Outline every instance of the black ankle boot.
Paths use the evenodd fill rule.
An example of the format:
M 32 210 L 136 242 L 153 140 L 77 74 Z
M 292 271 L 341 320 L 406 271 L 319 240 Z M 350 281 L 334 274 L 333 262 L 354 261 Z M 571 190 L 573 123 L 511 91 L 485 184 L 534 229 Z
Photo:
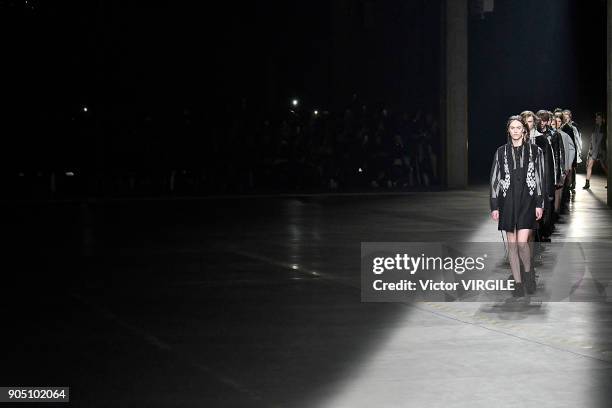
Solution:
M 532 270 L 531 272 L 525 272 L 525 277 L 526 277 L 524 286 L 527 293 L 527 294 L 531 294 L 535 293 L 536 289 L 535 271 Z
M 521 266 L 521 271 L 520 273 L 521 279 L 524 283 L 525 280 L 525 277 L 524 272 Z M 515 280 L 514 277 L 515 276 L 511 273 L 506 280 L 508 281 Z
M 515 282 L 514 286 L 513 297 L 519 298 L 520 297 L 524 297 L 525 293 L 524 292 L 524 287 L 522 282 Z
M 589 189 L 590 187 L 590 181 L 588 180 L 586 180 L 585 185 L 584 184 L 583 189 Z

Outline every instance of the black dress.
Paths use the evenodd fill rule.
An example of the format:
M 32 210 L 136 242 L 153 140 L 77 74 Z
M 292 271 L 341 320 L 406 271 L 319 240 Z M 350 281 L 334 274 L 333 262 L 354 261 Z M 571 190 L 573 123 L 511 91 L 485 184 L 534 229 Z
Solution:
M 511 232 L 520 229 L 534 229 L 538 227 L 535 215 L 535 208 L 544 208 L 545 187 L 544 182 L 544 165 L 543 152 L 537 145 L 525 143 L 518 147 L 513 147 L 510 141 L 508 143 L 498 148 L 494 157 L 490 180 L 490 203 L 491 211 L 499 210 L 499 216 L 498 229 Z
M 565 169 L 565 149 L 562 136 L 559 132 L 555 130 L 549 129 L 550 140 L 553 148 L 554 153 L 555 165 L 555 174 L 554 178 L 556 187 L 562 184 L 562 176 Z

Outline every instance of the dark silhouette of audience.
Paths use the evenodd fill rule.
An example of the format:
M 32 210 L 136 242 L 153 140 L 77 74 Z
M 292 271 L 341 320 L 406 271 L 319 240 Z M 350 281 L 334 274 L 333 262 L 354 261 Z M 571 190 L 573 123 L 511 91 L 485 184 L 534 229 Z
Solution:
M 94 170 L 86 166 L 75 168 L 19 169 L 12 182 L 16 183 L 11 190 L 19 196 L 74 195 L 146 196 L 151 195 L 200 195 L 269 192 L 306 192 L 427 189 L 439 185 L 440 134 L 436 117 L 419 109 L 414 112 L 393 112 L 383 105 L 373 108 L 355 98 L 343 111 L 333 112 L 293 106 L 275 115 L 257 113 L 250 107 L 247 98 L 242 98 L 235 109 L 229 109 L 222 115 L 205 114 L 189 109 L 174 117 L 162 113 L 140 112 L 140 120 L 116 117 L 114 125 L 107 127 L 117 133 L 110 148 L 105 151 L 105 168 Z M 98 178 L 96 191 L 85 187 L 92 178 Z M 37 187 L 32 187 L 32 179 L 37 179 Z

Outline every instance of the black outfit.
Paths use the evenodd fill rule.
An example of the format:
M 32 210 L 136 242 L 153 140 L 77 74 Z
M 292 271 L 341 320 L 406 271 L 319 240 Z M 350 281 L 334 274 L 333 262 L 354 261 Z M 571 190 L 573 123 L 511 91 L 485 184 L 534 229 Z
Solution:
M 554 151 L 551 143 L 548 137 L 549 135 L 546 131 L 544 134 L 536 136 L 530 139 L 535 144 L 542 150 L 544 162 L 544 191 L 547 196 L 554 198 L 555 170 Z
M 555 188 L 555 165 L 553 148 L 549 138 L 549 132 L 545 129 L 544 133 L 531 138 L 530 141 L 538 146 L 543 151 L 544 167 L 544 181 L 543 185 L 544 195 L 544 214 L 539 223 L 540 227 L 540 236 L 547 237 L 552 234 L 552 211 Z
M 526 142 L 515 148 L 510 141 L 508 143 L 498 148 L 494 157 L 490 177 L 490 203 L 491 211 L 499 210 L 499 216 L 498 229 L 512 232 L 519 229 L 534 229 L 538 227 L 535 215 L 535 208 L 544 208 L 545 189 L 544 178 L 545 174 L 543 152 L 538 146 Z
M 565 169 L 565 149 L 562 137 L 558 131 L 548 128 L 549 135 L 551 144 L 553 148 L 555 164 L 555 185 L 559 186 L 561 183 L 562 176 Z

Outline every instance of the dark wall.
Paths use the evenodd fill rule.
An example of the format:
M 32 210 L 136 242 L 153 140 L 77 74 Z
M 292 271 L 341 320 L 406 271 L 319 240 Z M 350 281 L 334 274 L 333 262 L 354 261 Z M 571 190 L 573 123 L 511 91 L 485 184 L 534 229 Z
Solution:
M 388 1 L 384 2 L 368 1 L 357 2 L 345 1 L 334 1 L 333 18 L 333 41 L 332 70 L 333 82 L 331 88 L 336 98 L 345 98 L 355 91 L 363 95 L 366 99 L 383 101 L 398 109 L 413 109 L 425 105 L 430 110 L 438 108 L 439 83 L 440 1 Z
M 162 156 L 169 153 L 164 146 L 179 138 L 186 114 L 200 123 L 203 134 L 183 142 L 193 144 L 191 150 L 207 148 L 206 141 L 215 128 L 219 135 L 244 97 L 255 114 L 264 117 L 287 108 L 290 98 L 297 97 L 304 108 L 342 110 L 356 92 L 363 102 L 383 104 L 398 111 L 409 111 L 424 106 L 435 112 L 438 105 L 439 1 L 316 0 L 305 2 L 187 2 L 130 0 L 65 1 L 59 2 L 0 0 L 0 24 L 5 44 L 3 69 L 7 84 L 1 112 L 6 143 L 2 163 L 6 168 L 31 167 L 114 166 L 118 163 L 129 163 L 143 150 Z
M 583 133 L 589 134 L 594 111 L 605 110 L 606 92 L 606 51 L 605 47 L 606 13 L 605 0 L 595 0 L 587 3 L 570 0 L 496 0 L 493 14 L 487 14 L 484 20 L 475 18 L 470 20 L 469 77 L 469 139 L 470 179 L 474 182 L 487 179 L 494 149 L 505 142 L 505 124 L 507 117 L 525 110 L 554 109 L 558 107 L 572 109 L 575 119 L 582 127 Z

